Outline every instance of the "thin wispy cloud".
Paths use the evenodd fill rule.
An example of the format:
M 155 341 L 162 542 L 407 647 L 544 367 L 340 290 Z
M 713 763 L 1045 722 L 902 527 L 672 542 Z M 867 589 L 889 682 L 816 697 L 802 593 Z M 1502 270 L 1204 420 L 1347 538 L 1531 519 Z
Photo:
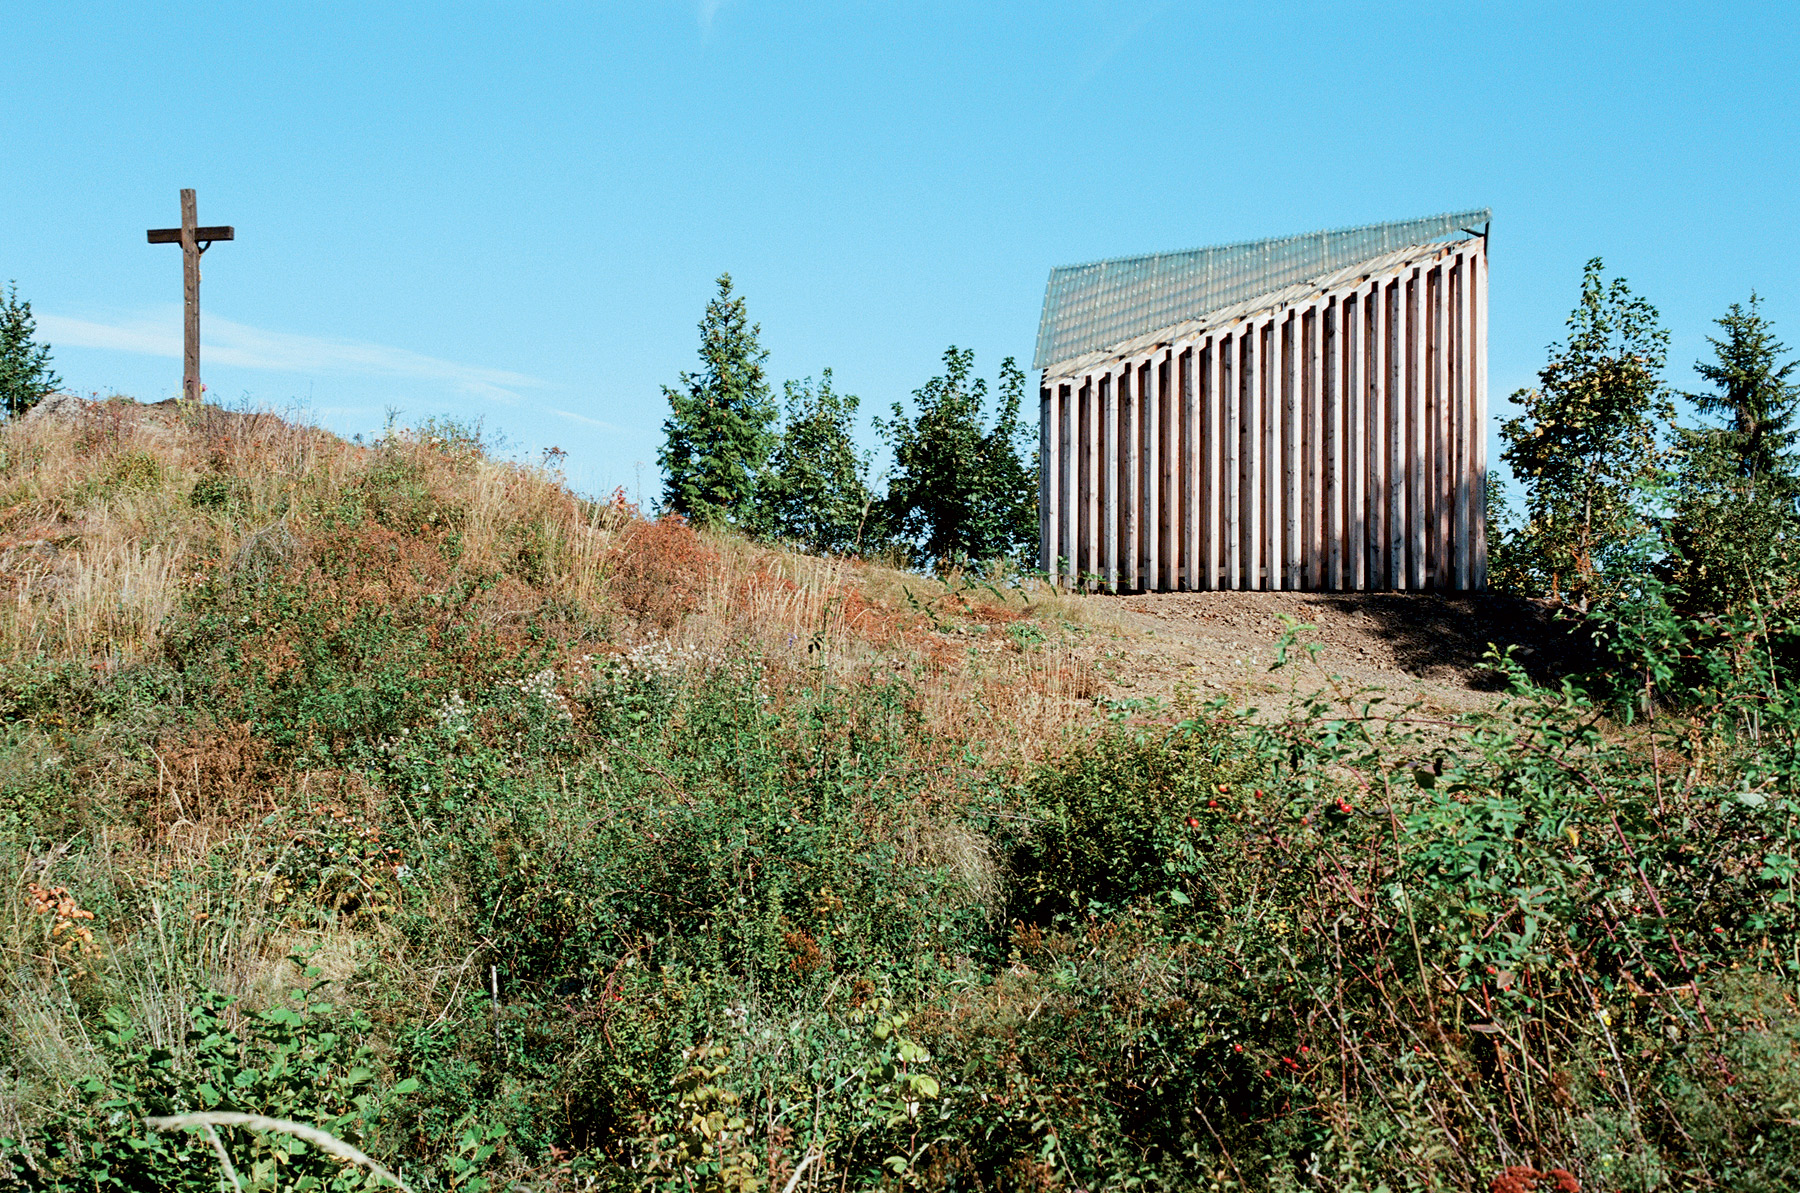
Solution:
M 210 315 L 204 324 L 202 350 L 204 360 L 225 366 L 305 374 L 329 374 L 435 381 L 479 397 L 514 403 L 521 399 L 518 391 L 543 387 L 545 382 L 524 374 L 441 359 L 394 346 L 270 331 Z M 97 322 L 41 313 L 37 318 L 39 332 L 52 344 L 180 358 L 182 351 L 178 314 L 141 317 L 118 322 Z
M 698 22 L 703 33 L 710 36 L 717 16 L 721 9 L 725 7 L 729 0 L 698 0 L 697 9 Z

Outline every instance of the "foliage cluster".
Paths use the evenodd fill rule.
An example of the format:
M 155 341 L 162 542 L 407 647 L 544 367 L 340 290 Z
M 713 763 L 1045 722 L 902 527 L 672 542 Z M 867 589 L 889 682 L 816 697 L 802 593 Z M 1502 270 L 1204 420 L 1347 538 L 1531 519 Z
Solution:
M 29 301 L 20 299 L 15 285 L 9 283 L 6 293 L 0 295 L 0 409 L 8 417 L 16 418 L 29 410 L 61 384 L 61 380 L 50 366 L 50 346 L 36 341 L 36 326 Z
M 973 376 L 973 351 L 950 347 L 944 355 L 944 373 L 914 392 L 915 415 L 895 402 L 891 421 L 876 420 L 895 458 L 884 496 L 869 483 L 870 458 L 855 447 L 855 422 L 861 399 L 833 389 L 831 374 L 785 385 L 785 421 L 781 423 L 763 370 L 767 356 L 742 296 L 733 296 L 730 275 L 722 275 L 699 327 L 701 368 L 663 391 L 671 407 L 661 451 L 665 509 L 703 527 L 727 526 L 817 553 L 874 555 L 888 550 L 943 569 L 970 561 L 1027 565 L 1036 540 L 1036 476 L 1021 414 L 1025 377 L 1010 357 L 1002 362 L 993 425 L 987 424 L 987 383 Z

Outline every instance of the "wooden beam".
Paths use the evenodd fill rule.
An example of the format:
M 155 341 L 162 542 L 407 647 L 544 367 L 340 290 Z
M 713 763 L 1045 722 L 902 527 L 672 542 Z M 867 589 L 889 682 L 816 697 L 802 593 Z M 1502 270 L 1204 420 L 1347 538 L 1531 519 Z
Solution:
M 1475 519 L 1476 523 L 1474 585 L 1477 590 L 1486 590 L 1488 582 L 1487 498 L 1488 480 L 1487 450 L 1488 388 L 1488 262 L 1486 252 L 1487 241 L 1484 234 L 1479 251 L 1474 256 L 1476 275 L 1472 293 L 1475 301 L 1474 353 L 1473 357 L 1475 406 L 1473 422 L 1476 496 Z
M 1182 387 L 1183 433 L 1182 473 L 1183 513 L 1182 527 L 1183 589 L 1196 592 L 1203 586 L 1203 567 L 1200 557 L 1201 516 L 1200 493 L 1200 464 L 1201 438 L 1200 415 L 1203 361 L 1201 344 L 1193 342 L 1186 347 Z
M 1427 531 L 1429 512 L 1427 497 L 1427 372 L 1428 338 L 1425 331 L 1427 314 L 1427 273 L 1415 268 L 1408 283 L 1407 312 L 1408 346 L 1407 427 L 1409 439 L 1408 462 L 1408 562 L 1409 588 L 1422 591 L 1427 585 Z
M 1282 467 L 1285 488 L 1284 501 L 1284 532 L 1285 588 L 1298 589 L 1302 586 L 1301 493 L 1301 453 L 1302 443 L 1300 369 L 1303 332 L 1301 313 L 1296 309 L 1290 313 L 1285 325 L 1283 356 L 1281 362 L 1283 373 L 1283 436 L 1284 451 Z
M 1055 543 L 1053 530 L 1054 518 L 1052 495 L 1055 487 L 1049 482 L 1053 472 L 1055 456 L 1054 436 L 1052 432 L 1053 404 L 1052 391 L 1047 374 L 1040 388 L 1039 481 L 1038 511 L 1039 529 L 1039 569 L 1053 580 Z
M 1083 407 L 1084 424 L 1082 431 L 1083 458 L 1082 473 L 1082 568 L 1088 588 L 1092 588 L 1101 571 L 1099 525 L 1099 434 L 1100 430 L 1098 376 L 1089 376 L 1083 387 Z
M 1306 462 L 1304 527 L 1307 588 L 1318 591 L 1328 588 L 1328 565 L 1325 544 L 1325 516 L 1328 481 L 1325 458 L 1324 385 L 1327 308 L 1323 301 L 1314 301 L 1306 316 L 1305 442 Z
M 1322 389 L 1324 424 L 1324 447 L 1325 481 L 1323 493 L 1326 508 L 1324 522 L 1326 565 L 1326 588 L 1335 592 L 1344 588 L 1344 568 L 1343 551 L 1345 514 L 1344 481 L 1342 366 L 1343 350 L 1343 303 L 1340 296 L 1332 296 L 1324 312 L 1324 373 Z
M 1142 489 L 1141 466 L 1143 408 L 1140 367 L 1135 361 L 1127 364 L 1121 375 L 1121 383 L 1127 396 L 1125 416 L 1124 520 L 1122 549 L 1128 589 L 1136 591 L 1142 587 L 1141 566 L 1141 533 Z
M 1387 502 L 1387 586 L 1395 591 L 1406 588 L 1406 520 L 1405 495 L 1406 421 L 1404 315 L 1405 279 L 1400 277 L 1384 290 L 1384 324 L 1386 331 L 1387 359 L 1384 408 L 1386 417 L 1388 485 Z
M 235 240 L 234 226 L 199 226 L 194 229 L 194 239 L 198 242 L 228 241 Z M 183 228 L 167 228 L 147 230 L 147 242 L 151 244 L 182 243 Z
M 1473 587 L 1472 570 L 1473 445 L 1472 338 L 1473 323 L 1471 301 L 1469 254 L 1459 253 L 1456 260 L 1453 282 L 1455 366 L 1454 444 L 1455 476 L 1455 526 L 1454 580 L 1457 591 L 1467 591 Z
M 1345 589 L 1359 591 L 1366 587 L 1366 532 L 1367 462 L 1366 449 L 1367 406 L 1367 291 L 1359 288 L 1346 297 L 1344 401 L 1345 510 Z
M 1161 591 L 1161 531 L 1163 507 L 1163 496 L 1161 484 L 1162 460 L 1162 428 L 1161 409 L 1165 384 L 1159 353 L 1151 356 L 1147 365 L 1145 448 L 1144 541 L 1144 586 L 1149 591 Z
M 1383 280 L 1377 279 L 1372 283 L 1367 301 L 1369 354 L 1365 443 L 1368 462 L 1368 531 L 1363 550 L 1368 560 L 1367 588 L 1379 589 L 1385 586 L 1386 492 L 1385 446 L 1387 438 L 1385 408 L 1386 346 L 1387 323 L 1385 305 L 1385 286 Z
M 1433 587 L 1448 589 L 1453 581 L 1450 552 L 1451 512 L 1449 497 L 1451 478 L 1449 453 L 1451 422 L 1449 409 L 1450 387 L 1448 334 L 1449 326 L 1448 270 L 1441 261 L 1433 272 L 1430 290 L 1432 307 L 1432 376 L 1430 440 L 1433 454 L 1432 476 L 1433 486 L 1432 503 L 1433 541 L 1432 547 Z
M 1283 499 L 1286 487 L 1283 459 L 1282 407 L 1283 395 L 1281 364 L 1284 319 L 1282 313 L 1277 313 L 1268 323 L 1264 365 L 1263 440 L 1263 478 L 1264 498 L 1263 529 L 1264 587 L 1270 591 L 1284 588 L 1285 557 L 1283 550 Z
M 1242 339 L 1244 390 L 1243 455 L 1245 464 L 1244 523 L 1245 554 L 1243 588 L 1256 591 L 1263 587 L 1261 571 L 1262 557 L 1262 423 L 1261 414 L 1262 392 L 1261 376 L 1265 354 L 1261 341 L 1263 324 L 1247 323 Z
M 1120 409 L 1111 372 L 1102 372 L 1096 381 L 1100 387 L 1100 570 L 1106 592 L 1117 592 L 1120 581 L 1120 452 Z
M 1225 383 L 1223 338 L 1215 333 L 1209 341 L 1205 357 L 1204 414 L 1204 495 L 1205 507 L 1202 530 L 1207 589 L 1216 590 L 1222 587 L 1223 559 L 1223 441 L 1224 427 L 1223 398 Z
M 1223 337 L 1226 354 L 1223 376 L 1222 407 L 1224 414 L 1223 459 L 1224 492 L 1223 496 L 1224 530 L 1225 587 L 1233 591 L 1242 587 L 1242 539 L 1241 535 L 1242 493 L 1242 348 L 1240 336 L 1241 327 L 1235 327 Z
M 1059 571 L 1065 585 L 1072 589 L 1078 578 L 1079 549 L 1077 505 L 1078 499 L 1078 483 L 1076 473 L 1078 454 L 1075 386 L 1080 383 L 1072 378 L 1059 385 L 1059 407 L 1061 423 L 1061 439 L 1060 474 L 1062 519 L 1059 531 L 1062 552 Z

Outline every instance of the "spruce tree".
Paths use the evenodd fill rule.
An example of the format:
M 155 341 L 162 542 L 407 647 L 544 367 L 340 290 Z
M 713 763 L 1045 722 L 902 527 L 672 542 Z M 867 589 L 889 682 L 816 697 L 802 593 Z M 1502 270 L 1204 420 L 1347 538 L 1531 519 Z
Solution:
M 854 446 L 853 425 L 860 402 L 856 396 L 833 391 L 831 369 L 826 369 L 816 384 L 811 380 L 785 383 L 786 420 L 758 492 L 759 531 L 818 554 L 842 554 L 859 550 L 866 540 L 872 497 L 867 485 L 868 461 Z
M 925 560 L 940 563 L 968 560 L 1027 561 L 1037 536 L 1035 459 L 1026 453 L 1026 433 L 1020 418 L 1025 376 L 1010 357 L 1002 363 L 995 423 L 986 426 L 987 382 L 973 377 L 973 351 L 949 347 L 944 356 L 944 372 L 913 393 L 917 414 L 909 419 L 900 403 L 893 404 L 893 419 L 878 424 L 893 448 L 895 463 L 883 509 L 885 524 L 896 537 L 913 544 Z
M 1685 394 L 1703 414 L 1723 415 L 1730 421 L 1723 428 L 1703 428 L 1695 432 L 1710 448 L 1723 452 L 1752 491 L 1775 486 L 1783 499 L 1791 499 L 1797 466 L 1794 450 L 1800 431 L 1794 424 L 1800 401 L 1800 383 L 1791 379 L 1800 361 L 1779 359 L 1788 349 L 1774 337 L 1773 324 L 1759 313 L 1760 298 L 1752 291 L 1746 306 L 1734 303 L 1716 323 L 1726 332 L 1724 339 L 1708 336 L 1716 359 L 1697 362 L 1694 370 L 1714 387 L 1711 391 Z
M 672 412 L 664 424 L 665 442 L 658 456 L 665 480 L 664 504 L 667 511 L 685 516 L 697 525 L 753 528 L 756 514 L 756 489 L 774 441 L 773 426 L 777 413 L 763 369 L 767 354 L 759 345 L 760 326 L 750 323 L 744 298 L 733 295 L 730 274 L 722 274 L 700 324 L 700 369 L 680 376 L 678 388 L 663 387 Z
M 9 283 L 7 291 L 0 299 L 0 407 L 7 417 L 19 417 L 62 384 L 61 380 L 50 368 L 50 347 L 35 342 L 36 327 L 29 302 L 18 299 L 16 284 Z
M 1584 609 L 1606 589 L 1608 557 L 1619 564 L 1650 527 L 1648 495 L 1662 478 L 1668 453 L 1661 431 L 1673 423 L 1673 408 L 1660 375 L 1666 359 L 1667 336 L 1652 305 L 1632 294 L 1624 279 L 1603 280 L 1603 263 L 1596 257 L 1584 269 L 1580 300 L 1569 319 L 1567 342 L 1555 346 L 1535 389 L 1518 391 L 1511 398 L 1524 412 L 1502 425 L 1503 457 L 1525 489 L 1525 520 L 1517 539 L 1547 579 L 1551 597 Z
M 1800 385 L 1790 380 L 1800 362 L 1781 359 L 1787 350 L 1774 336 L 1772 324 L 1760 314 L 1754 292 L 1747 307 L 1734 303 L 1718 322 L 1725 337 L 1709 337 L 1715 359 L 1696 363 L 1696 373 L 1714 385 L 1710 391 L 1685 395 L 1705 414 L 1723 417 L 1725 423 L 1681 430 L 1681 462 L 1668 525 L 1669 553 L 1663 568 L 1676 585 L 1684 612 L 1705 617 L 1741 610 L 1754 601 L 1771 602 L 1790 593 L 1795 584 L 1794 560 L 1800 555 L 1800 459 L 1796 459 L 1796 412 L 1800 405 Z

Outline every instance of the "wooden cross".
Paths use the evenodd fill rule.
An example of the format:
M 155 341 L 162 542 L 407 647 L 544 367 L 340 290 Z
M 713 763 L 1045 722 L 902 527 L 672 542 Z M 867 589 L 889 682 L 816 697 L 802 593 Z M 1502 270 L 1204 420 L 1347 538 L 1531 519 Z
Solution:
M 147 230 L 147 239 L 150 244 L 173 243 L 181 245 L 183 254 L 184 280 L 184 367 L 183 397 L 196 402 L 201 399 L 199 313 L 200 255 L 215 241 L 234 240 L 234 229 L 229 226 L 198 227 L 196 213 L 196 191 L 183 188 L 180 192 L 181 227 Z

